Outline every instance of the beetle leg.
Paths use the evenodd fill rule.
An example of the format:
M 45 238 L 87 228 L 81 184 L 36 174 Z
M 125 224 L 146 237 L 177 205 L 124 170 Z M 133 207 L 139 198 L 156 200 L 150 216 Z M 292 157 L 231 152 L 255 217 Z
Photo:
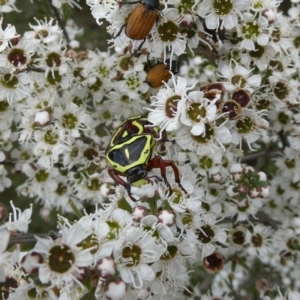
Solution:
M 124 4 L 134 4 L 141 3 L 141 1 L 125 2 L 118 1 L 116 0 L 117 3 Z
M 108 168 L 108 173 L 113 180 L 118 184 L 122 185 L 126 189 L 129 194 L 130 192 L 130 185 L 122 179 L 121 180 L 120 175 L 122 176 L 124 175 L 113 168 L 111 167 Z
M 139 198 L 138 200 L 133 197 L 131 193 L 131 188 L 130 184 L 129 184 L 119 177 L 124 175 L 113 168 L 111 167 L 108 168 L 108 173 L 113 180 L 118 184 L 122 185 L 126 190 L 130 199 L 134 201 L 135 202 L 139 201 Z
M 176 165 L 173 161 L 168 160 L 164 160 L 164 163 L 166 167 L 170 166 L 173 170 L 175 177 L 175 181 L 181 189 L 185 194 L 189 194 L 187 192 L 182 185 L 180 180 L 179 171 Z
M 149 58 L 150 54 L 149 52 L 147 56 L 147 61 L 150 68 L 153 68 L 151 64 L 151 62 Z
M 124 23 L 117 34 L 112 36 L 113 39 L 117 38 L 119 35 L 120 37 L 120 35 L 122 31 L 126 25 L 126 22 L 125 25 Z
M 161 175 L 164 180 L 165 184 L 168 186 L 170 194 L 173 192 L 169 182 L 168 181 L 166 175 L 166 167 L 172 167 L 175 177 L 175 181 L 185 194 L 189 194 L 187 192 L 182 185 L 180 180 L 179 171 L 176 165 L 173 161 L 168 160 L 164 160 L 159 156 L 157 156 L 150 160 L 150 161 L 148 165 L 147 170 L 148 171 L 152 170 L 154 168 L 160 168 L 161 172 Z
M 146 39 L 145 37 L 138 47 L 135 52 L 131 54 L 131 55 L 128 59 L 126 64 L 127 66 L 129 62 L 134 55 L 139 51 L 140 51 L 146 40 Z M 122 28 L 124 26 L 123 24 Z
M 154 168 L 160 168 L 162 179 L 163 177 L 164 182 L 168 188 L 169 190 L 169 192 L 170 196 L 173 192 L 172 188 L 170 184 L 167 179 L 166 174 L 166 168 L 165 161 L 159 156 L 155 156 L 155 157 L 151 159 L 148 165 L 146 170 L 149 171 L 153 169 Z
M 155 23 L 156 23 L 156 27 L 158 27 L 159 18 L 159 14 L 160 12 L 161 11 L 157 10 L 159 13 L 157 15 Z
M 150 179 L 150 178 L 154 178 L 158 181 L 161 182 L 162 180 L 159 176 L 154 175 L 150 176 L 143 179 L 147 180 L 147 182 L 152 184 L 153 183 Z

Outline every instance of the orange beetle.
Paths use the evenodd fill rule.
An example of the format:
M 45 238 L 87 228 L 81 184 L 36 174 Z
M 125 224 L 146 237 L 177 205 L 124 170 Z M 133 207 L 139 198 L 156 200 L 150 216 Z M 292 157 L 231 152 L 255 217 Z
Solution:
M 159 87 L 164 84 L 162 83 L 164 82 L 168 82 L 168 81 L 171 77 L 171 72 L 176 75 L 178 72 L 179 64 L 178 60 L 172 60 L 172 63 L 169 58 L 168 60 L 167 58 L 166 63 L 158 63 L 148 71 L 146 78 L 146 81 L 150 87 L 155 88 Z M 148 64 L 151 66 L 150 62 L 148 60 Z
M 143 3 L 139 3 L 134 9 L 130 15 L 126 24 L 125 32 L 128 37 L 134 40 L 141 40 L 146 38 L 150 32 L 158 16 L 159 0 L 150 1 L 148 0 Z M 150 4 L 146 2 L 155 2 L 151 6 Z
M 144 0 L 143 2 L 139 2 L 132 12 L 129 16 L 127 22 L 122 26 L 120 30 L 113 38 L 118 37 L 121 33 L 125 26 L 125 32 L 128 37 L 134 40 L 143 40 L 139 46 L 137 50 L 141 49 L 146 39 L 158 17 L 159 5 L 159 0 Z M 131 2 L 126 4 L 132 4 L 137 2 Z

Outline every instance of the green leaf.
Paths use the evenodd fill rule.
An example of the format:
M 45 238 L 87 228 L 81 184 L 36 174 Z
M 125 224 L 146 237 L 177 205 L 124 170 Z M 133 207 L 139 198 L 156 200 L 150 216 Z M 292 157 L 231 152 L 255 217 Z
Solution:
M 83 216 L 82 212 L 77 208 L 77 207 L 72 200 L 69 200 L 69 203 L 73 211 L 78 218 L 84 217 Z
M 231 270 L 234 274 L 237 265 L 236 260 L 233 260 L 231 266 Z
M 238 201 L 240 202 L 244 200 L 245 198 L 246 200 L 246 194 L 242 193 L 241 192 L 238 196 Z
M 130 212 L 128 213 L 132 213 L 132 208 L 129 203 L 128 203 L 124 197 L 118 201 L 118 207 L 124 210 Z
M 239 264 L 247 270 L 250 271 L 250 269 L 248 265 L 246 264 L 244 260 L 240 260 L 239 263 Z
M 79 299 L 80 300 L 97 300 L 94 294 L 95 292 L 94 288 L 93 290 L 92 290 Z

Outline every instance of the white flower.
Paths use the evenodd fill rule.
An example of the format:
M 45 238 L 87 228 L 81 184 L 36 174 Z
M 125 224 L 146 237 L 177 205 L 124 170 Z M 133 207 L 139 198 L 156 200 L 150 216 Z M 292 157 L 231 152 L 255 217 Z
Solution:
M 291 32 L 293 28 L 292 28 L 290 23 L 288 19 L 284 17 L 280 12 L 277 16 L 276 20 L 272 25 L 272 33 L 270 37 L 269 45 L 276 51 L 276 52 L 284 54 L 283 53 L 287 54 L 289 49 L 293 48 L 293 43 L 292 36 Z
M 126 283 L 131 283 L 136 289 L 142 288 L 144 282 L 151 281 L 155 278 L 155 274 L 149 264 L 153 263 L 158 260 L 164 251 L 163 247 L 157 244 L 151 234 L 138 228 L 130 227 L 119 234 L 118 240 L 112 241 L 101 246 L 99 254 L 100 258 L 112 254 L 116 261 L 122 280 Z
M 43 202 L 47 200 L 47 195 L 52 192 L 54 192 L 57 188 L 58 183 L 57 182 L 58 169 L 54 168 L 47 171 L 44 169 L 33 168 L 28 161 L 22 165 L 22 171 L 29 177 L 26 182 L 18 187 L 18 191 L 24 195 L 28 195 L 28 193 L 31 197 L 34 195 L 39 197 Z
M 10 69 L 1 68 L 0 73 L 0 99 L 4 99 L 11 104 L 15 101 L 19 101 L 27 96 L 29 96 L 27 84 L 28 85 L 30 81 L 30 79 L 27 74 L 23 72 L 18 74 L 10 73 Z
M 78 3 L 77 4 L 78 0 L 51 0 L 53 6 L 59 9 L 60 8 L 61 8 L 63 4 L 67 4 L 73 8 L 76 7 L 80 9 L 81 9 L 81 7 Z
M 247 231 L 245 236 L 245 240 L 248 245 L 247 250 L 247 252 L 251 255 L 256 255 L 263 259 L 267 258 L 268 254 L 274 252 L 271 241 L 272 234 L 273 234 L 270 228 L 260 224 L 253 226 L 252 231 L 248 230 Z
M 170 58 L 171 62 L 173 59 L 173 52 L 178 56 L 182 55 L 185 52 L 187 40 L 186 36 L 180 33 L 179 26 L 184 16 L 178 14 L 178 10 L 174 8 L 166 8 L 163 12 L 158 26 L 153 26 L 152 33 L 153 37 L 153 41 L 149 44 L 150 52 L 159 57 L 160 57 L 163 52 L 164 56 L 164 59 L 166 59 L 166 54 L 167 50 L 171 51 Z
M 186 79 L 188 85 L 192 85 L 196 83 L 197 81 L 201 83 L 207 81 L 207 77 L 202 73 L 200 69 L 200 65 L 203 63 L 203 59 L 199 56 L 194 57 L 196 58 L 191 58 L 188 62 L 188 63 L 184 61 L 180 66 L 180 73 L 179 71 L 180 76 Z
M 11 69 L 13 71 L 26 69 L 28 64 L 30 63 L 31 56 L 34 54 L 35 49 L 35 45 L 30 41 L 32 40 L 21 39 L 17 44 L 12 47 L 6 49 L 1 53 L 0 54 L 0 66 L 3 67 Z
M 208 155 L 212 154 L 220 148 L 225 149 L 224 144 L 230 143 L 232 138 L 229 130 L 222 123 L 219 127 L 212 123 L 205 123 L 205 129 L 202 134 L 198 135 L 193 135 L 187 127 L 181 128 L 176 137 L 176 141 L 182 149 L 192 151 L 199 155 Z
M 6 176 L 8 175 L 8 173 L 3 164 L 0 164 L 0 192 L 2 192 L 7 188 L 11 186 L 12 182 L 10 178 Z M 4 155 L 4 160 L 5 158 L 3 151 L 2 159 Z
M 247 6 L 249 0 L 233 0 L 229 1 L 225 0 L 205 0 L 200 3 L 197 10 L 197 14 L 205 19 L 205 23 L 208 29 L 215 29 L 219 27 L 222 29 L 224 27 L 227 29 L 232 29 L 238 25 L 238 16 Z
M 34 38 L 35 39 L 40 43 L 47 43 L 45 44 L 54 43 L 60 43 L 58 42 L 62 39 L 62 35 L 63 31 L 60 28 L 57 23 L 53 25 L 54 19 L 50 19 L 48 22 L 46 18 L 45 17 L 44 21 L 34 18 L 35 22 L 36 21 L 37 25 L 28 24 L 33 31 L 28 31 L 24 33 L 24 37 L 31 40 L 32 43 Z
M 225 245 L 226 244 L 227 234 L 226 229 L 222 228 L 215 224 L 216 222 L 215 217 L 207 215 L 206 214 L 205 218 L 199 219 L 197 223 L 193 224 L 192 228 L 187 230 L 187 238 L 191 245 L 195 245 L 199 250 L 202 250 L 202 254 L 201 257 L 203 258 L 211 254 L 216 250 L 218 243 Z
M 177 130 L 180 126 L 179 118 L 183 108 L 186 101 L 186 92 L 191 88 L 187 88 L 187 84 L 185 79 L 181 77 L 178 77 L 176 82 L 173 75 L 174 89 L 165 84 L 165 88 L 161 88 L 156 96 L 151 99 L 156 99 L 156 101 L 152 101 L 150 105 L 156 107 L 153 109 L 148 108 L 149 112 L 148 119 L 152 124 L 157 125 L 161 128 L 161 132 L 164 130 L 168 131 L 172 131 Z
M 10 213 L 8 222 L 6 222 L 3 226 L 10 231 L 14 231 L 27 232 L 28 230 L 28 226 L 31 221 L 32 209 L 32 204 L 29 209 L 25 209 L 23 213 L 19 208 L 15 207 L 12 201 L 10 201 L 10 204 L 13 210 L 13 214 Z
M 90 252 L 90 248 L 85 249 L 84 248 L 76 246 L 81 242 L 89 235 L 81 225 L 75 223 L 71 228 L 63 227 L 61 232 L 62 236 L 54 241 L 51 239 L 44 239 L 36 237 L 38 241 L 33 250 L 35 252 L 39 253 L 44 256 L 44 262 L 39 265 L 39 278 L 42 283 L 50 283 L 50 285 L 59 287 L 63 285 L 69 285 L 75 282 L 81 285 L 74 275 L 75 272 L 81 273 L 79 268 L 88 267 L 91 265 L 93 257 Z
M 205 135 L 205 123 L 213 122 L 216 118 L 217 108 L 215 104 L 220 97 L 216 97 L 212 102 L 208 99 L 204 98 L 204 93 L 199 91 L 193 91 L 188 94 L 186 104 L 185 102 L 186 107 L 183 110 L 180 119 L 182 123 L 188 126 L 191 126 L 191 133 L 194 135 L 201 135 L 203 132 Z
M 118 4 L 116 1 L 112 0 L 101 1 L 97 0 L 87 0 L 87 5 L 89 5 L 93 16 L 96 20 L 99 25 L 100 25 L 103 23 L 98 20 L 106 18 L 110 19 L 110 15 L 117 7 L 118 9 Z
M 149 86 L 144 82 L 146 77 L 144 71 L 140 72 L 137 72 L 129 70 L 131 71 L 127 71 L 124 75 L 124 80 L 116 82 L 115 87 L 120 93 L 124 93 L 126 95 L 128 94 L 129 98 L 132 98 L 132 100 L 139 98 L 141 94 L 145 94 L 149 90 Z
M 16 0 L 7 0 L 2 4 L 0 6 L 0 11 L 1 15 L 3 13 L 8 13 L 12 11 L 20 12 L 22 12 L 18 10 L 14 4 L 15 4 Z
M 265 17 L 261 16 L 257 20 L 255 15 L 254 15 L 250 13 L 244 13 L 243 15 L 244 23 L 242 23 L 242 26 L 238 27 L 239 32 L 238 34 L 242 39 L 241 43 L 241 47 L 251 51 L 255 51 L 255 44 L 253 43 L 257 42 L 259 46 L 263 46 L 267 45 L 269 41 L 270 35 L 267 30 L 268 30 L 268 21 Z
M 19 35 L 16 34 L 16 31 L 15 26 L 11 26 L 9 23 L 4 31 L 2 28 L 3 18 L 0 18 L 0 52 L 1 52 L 6 49 L 9 44 L 11 39 L 18 37 Z M 0 10 L 1 13 L 1 7 L 3 10 L 3 5 L 1 5 Z
M 60 41 L 59 43 L 50 43 L 40 48 L 40 58 L 35 59 L 36 66 L 39 68 L 45 69 L 45 75 L 46 79 L 49 75 L 50 72 L 53 79 L 57 76 L 65 74 L 68 70 L 68 65 L 65 63 L 70 60 L 65 53 L 66 53 L 66 49 L 61 50 L 62 46 Z
M 266 113 L 263 111 L 259 111 L 257 112 L 253 110 L 249 109 L 243 109 L 241 117 L 237 120 L 229 121 L 228 126 L 232 135 L 232 143 L 236 145 L 240 145 L 243 137 L 251 150 L 252 150 L 251 144 L 258 140 L 261 136 L 266 134 L 266 130 L 269 125 L 268 121 L 267 121 L 261 117 Z
M 89 115 L 87 114 L 84 106 L 80 106 L 80 107 L 73 103 L 68 103 L 65 107 L 59 106 L 55 106 L 53 114 L 53 119 L 56 119 L 55 124 L 56 129 L 57 127 L 57 132 L 61 140 L 68 144 L 71 144 L 71 138 L 76 138 L 80 136 L 79 130 L 84 130 L 88 129 L 89 125 Z
M 261 77 L 262 76 L 258 75 L 249 76 L 252 70 L 248 70 L 242 66 L 237 64 L 234 68 L 229 66 L 230 65 L 224 65 L 221 70 L 221 75 L 219 75 L 227 80 L 227 81 L 222 82 L 222 83 L 228 92 L 232 92 L 236 89 L 238 88 L 242 88 L 247 90 L 251 93 L 253 93 L 255 89 L 256 88 L 260 87 L 261 83 Z
M 82 174 L 78 181 L 74 187 L 73 189 L 76 193 L 76 195 L 81 201 L 86 200 L 92 200 L 97 203 L 100 203 L 104 201 L 104 198 L 102 194 L 101 189 L 103 182 L 102 176 L 101 173 L 93 173 L 92 175 L 86 174 Z

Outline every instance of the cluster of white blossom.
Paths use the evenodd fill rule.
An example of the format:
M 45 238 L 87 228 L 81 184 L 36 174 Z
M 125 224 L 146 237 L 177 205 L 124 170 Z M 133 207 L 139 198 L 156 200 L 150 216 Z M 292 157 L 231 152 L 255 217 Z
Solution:
M 18 33 L 15 26 L 7 23 L 7 13 L 19 11 L 15 0 L 4 0 L 0 5 L 0 193 L 14 184 L 13 173 L 22 172 L 28 178 L 17 187 L 18 193 L 40 203 L 45 211 L 58 210 L 57 231 L 47 234 L 30 235 L 31 208 L 22 212 L 11 203 L 13 214 L 8 217 L 6 208 L 0 203 L 0 299 L 10 300 L 29 299 L 50 300 L 103 299 L 113 300 L 172 299 L 225 299 L 300 300 L 300 270 L 297 266 L 300 254 L 300 0 L 292 0 L 286 14 L 281 9 L 281 0 L 145 0 L 140 2 L 107 0 L 87 0 L 81 3 L 76 0 L 48 0 L 56 18 L 34 19 L 23 34 Z M 114 182 L 104 153 L 111 148 L 111 137 L 125 120 L 139 115 L 144 116 L 158 132 L 157 148 L 150 146 L 146 150 L 168 162 L 159 168 L 150 168 L 148 180 L 131 186 L 131 195 L 126 187 L 126 174 L 117 170 Z M 92 18 L 111 35 L 106 52 L 98 50 L 79 50 L 79 41 L 84 29 L 78 27 L 72 19 L 62 19 L 64 8 L 80 9 L 79 3 L 90 6 Z M 63 214 L 72 212 L 77 214 L 77 221 L 71 221 Z M 87 203 L 95 206 L 93 213 L 85 210 Z M 160 181 L 165 168 L 167 180 Z M 38 5 L 47 0 L 41 0 L 27 5 Z M 176 165 L 179 171 L 181 186 L 178 181 Z M 25 250 L 20 246 L 29 242 Z M 125 127 L 124 135 L 131 131 Z

